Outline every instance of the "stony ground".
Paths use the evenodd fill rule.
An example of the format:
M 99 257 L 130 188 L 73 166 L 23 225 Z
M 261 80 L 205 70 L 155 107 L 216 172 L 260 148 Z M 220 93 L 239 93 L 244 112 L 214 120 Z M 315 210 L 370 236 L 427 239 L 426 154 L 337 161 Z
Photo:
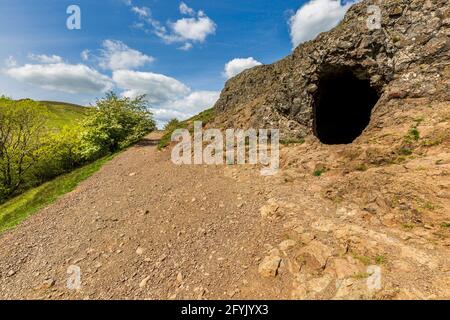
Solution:
M 74 191 L 30 218 L 15 229 L 0 235 L 0 298 L 59 299 L 351 299 L 450 299 L 450 243 L 449 238 L 450 202 L 450 170 L 448 104 L 434 107 L 432 117 L 426 106 L 414 109 L 416 114 L 403 113 L 399 121 L 404 124 L 372 131 L 350 146 L 323 146 L 312 137 L 303 143 L 283 147 L 281 151 L 282 170 L 274 177 L 260 177 L 258 168 L 247 166 L 174 166 L 170 160 L 170 149 L 158 151 L 154 144 L 159 134 L 153 134 L 139 144 L 119 155 Z M 416 123 L 422 140 L 407 143 L 413 154 L 393 157 L 409 134 L 411 124 Z M 82 285 L 80 290 L 69 290 L 66 286 L 70 265 L 80 266 Z M 417 115 L 425 115 L 419 122 Z

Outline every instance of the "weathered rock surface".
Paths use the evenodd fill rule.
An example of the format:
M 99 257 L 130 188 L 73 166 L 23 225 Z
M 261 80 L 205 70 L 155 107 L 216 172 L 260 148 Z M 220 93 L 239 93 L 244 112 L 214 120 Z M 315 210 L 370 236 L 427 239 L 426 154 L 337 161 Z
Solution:
M 380 98 L 373 111 L 373 118 L 392 110 L 393 106 L 385 107 L 390 100 L 404 100 L 410 98 L 426 98 L 430 101 L 441 102 L 450 100 L 450 26 L 450 8 L 448 0 L 384 0 L 380 1 L 366 0 L 353 6 L 339 26 L 329 32 L 320 34 L 315 40 L 300 45 L 293 53 L 282 60 L 271 65 L 257 66 L 238 75 L 228 81 L 215 107 L 218 116 L 214 125 L 226 127 L 259 128 L 280 128 L 282 138 L 303 137 L 314 132 L 314 108 L 321 76 L 326 73 L 337 71 L 344 68 L 352 71 L 355 76 L 362 80 L 368 80 L 373 88 L 377 90 Z M 381 10 L 381 29 L 370 30 L 367 23 L 371 15 L 368 11 L 369 5 L 378 5 Z M 376 121 L 372 121 L 371 126 L 377 126 Z

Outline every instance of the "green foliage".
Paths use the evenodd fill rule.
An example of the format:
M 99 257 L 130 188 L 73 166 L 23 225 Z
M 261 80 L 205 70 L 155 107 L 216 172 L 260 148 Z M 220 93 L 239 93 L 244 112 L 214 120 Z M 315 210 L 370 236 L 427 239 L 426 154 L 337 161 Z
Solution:
M 387 258 L 383 255 L 377 255 L 375 258 L 375 262 L 377 265 L 381 265 L 386 263 L 387 262 Z
M 204 125 L 208 124 L 214 117 L 215 116 L 215 112 L 213 108 L 209 109 L 208 109 L 189 119 L 185 122 L 192 123 L 196 121 L 201 121 L 203 124 Z
M 398 152 L 401 156 L 409 156 L 413 154 L 413 151 L 417 145 L 417 143 L 420 139 L 420 133 L 417 127 L 424 120 L 419 118 L 420 119 L 415 119 L 415 123 L 404 137 L 402 145 L 399 147 Z M 402 159 L 397 159 L 400 160 Z
M 179 126 L 180 122 L 178 119 L 174 118 L 175 119 L 171 119 L 164 127 L 164 131 L 168 131 L 174 129 L 172 128 L 177 128 Z
M 399 150 L 400 154 L 406 156 L 412 155 L 413 152 L 410 147 L 406 146 L 399 148 Z
M 407 139 L 414 141 L 418 141 L 420 138 L 420 133 L 417 128 L 418 127 L 412 127 L 408 133 Z
M 317 169 L 313 172 L 313 176 L 318 177 L 320 177 L 325 171 L 326 173 L 326 169 L 322 168 L 318 169 Z
M 8 98 L 2 97 L 0 101 L 0 200 L 16 192 L 24 183 L 34 164 L 37 160 L 39 151 L 44 143 L 46 132 L 46 123 L 47 109 L 34 101 L 28 100 L 15 101 Z
M 357 171 L 364 172 L 368 170 L 368 168 L 366 164 L 362 163 L 360 164 L 358 164 L 356 168 Z
M 92 108 L 75 105 L 61 102 L 45 101 L 38 102 L 48 108 L 48 125 L 49 129 L 59 130 L 66 126 L 76 125 L 80 123 L 92 112 Z
M 107 94 L 105 98 L 97 101 L 95 110 L 84 124 L 86 130 L 83 136 L 83 139 L 88 147 L 88 156 L 92 156 L 101 155 L 119 150 L 128 146 L 142 138 L 145 135 L 155 129 L 155 123 L 149 110 L 144 95 L 134 99 L 126 98 L 120 98 L 113 92 Z
M 60 131 L 47 133 L 48 134 L 37 154 L 37 159 L 35 167 L 35 176 L 40 181 L 46 181 L 58 175 L 71 170 L 93 159 L 89 157 L 86 157 L 85 146 L 82 139 L 84 128 L 80 125 L 74 125 L 70 126 L 64 126 Z

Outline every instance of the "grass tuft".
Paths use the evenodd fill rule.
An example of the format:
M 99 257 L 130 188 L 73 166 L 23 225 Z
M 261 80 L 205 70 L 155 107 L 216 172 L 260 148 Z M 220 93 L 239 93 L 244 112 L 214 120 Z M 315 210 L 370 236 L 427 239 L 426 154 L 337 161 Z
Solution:
M 322 168 L 324 169 L 318 169 L 313 172 L 313 176 L 318 177 L 322 176 L 323 173 L 326 172 L 326 169 Z
M 441 225 L 442 228 L 450 228 L 450 222 L 443 222 Z

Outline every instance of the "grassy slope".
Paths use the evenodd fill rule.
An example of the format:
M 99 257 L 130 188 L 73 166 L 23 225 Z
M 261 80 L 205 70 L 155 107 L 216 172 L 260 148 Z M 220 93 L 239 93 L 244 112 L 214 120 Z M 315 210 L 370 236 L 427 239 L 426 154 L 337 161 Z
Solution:
M 109 156 L 98 160 L 92 163 L 64 175 L 58 177 L 53 180 L 26 192 L 12 199 L 0 206 L 0 232 L 13 228 L 35 212 L 52 203 L 65 194 L 73 190 L 78 184 L 86 179 L 101 168 L 103 164 L 109 161 L 113 156 Z
M 101 167 L 110 158 L 104 158 L 56 178 L 53 180 L 30 190 L 8 201 L 0 206 L 0 232 L 14 227 L 35 212 L 53 202 L 61 196 L 75 188 L 77 184 L 86 179 Z M 80 106 L 66 103 L 49 101 L 41 101 L 40 103 L 48 107 L 49 115 L 49 127 L 56 129 L 60 129 L 64 126 L 68 126 L 79 123 L 88 113 L 90 109 Z
M 66 125 L 69 125 L 77 123 L 83 119 L 89 112 L 89 108 L 77 105 L 59 102 L 47 101 L 40 101 L 40 103 L 44 105 L 48 108 L 49 112 L 49 126 L 56 128 L 61 128 Z

